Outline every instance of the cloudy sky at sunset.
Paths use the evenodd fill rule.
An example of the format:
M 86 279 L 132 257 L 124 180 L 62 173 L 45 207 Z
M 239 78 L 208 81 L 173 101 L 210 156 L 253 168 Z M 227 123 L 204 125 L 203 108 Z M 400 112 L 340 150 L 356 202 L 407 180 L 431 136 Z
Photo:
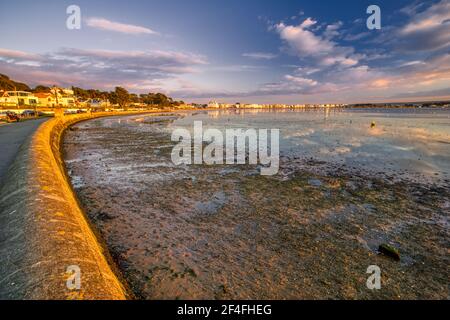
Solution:
M 205 102 L 212 99 L 231 102 L 287 103 L 397 101 L 429 100 L 450 97 L 450 0 L 423 1 L 405 0 L 297 1 L 217 0 L 87 1 L 17 1 L 0 2 L 0 72 L 28 84 L 75 86 L 108 90 L 120 85 L 133 92 L 142 93 L 159 91 L 187 101 Z M 366 26 L 366 10 L 369 4 L 379 4 L 382 14 L 382 30 L 368 30 Z M 81 9 L 82 24 L 80 30 L 66 29 L 66 7 L 76 3 Z

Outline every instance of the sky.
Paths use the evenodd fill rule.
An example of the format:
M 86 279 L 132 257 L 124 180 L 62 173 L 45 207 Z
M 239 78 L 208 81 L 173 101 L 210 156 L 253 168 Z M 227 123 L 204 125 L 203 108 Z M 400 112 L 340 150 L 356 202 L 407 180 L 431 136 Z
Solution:
M 0 72 L 32 86 L 39 84 L 112 90 L 118 85 L 136 93 L 163 92 L 175 98 L 190 102 L 207 102 L 213 99 L 220 102 L 271 103 L 352 103 L 439 100 L 450 99 L 450 0 L 334 0 L 294 1 L 282 0 L 157 0 L 143 1 L 137 0 L 117 1 L 51 0 L 31 1 L 16 0 L 0 3 Z M 368 5 L 378 5 L 381 10 L 381 29 L 368 30 L 366 22 L 370 15 L 367 11 Z M 78 5 L 81 15 L 81 29 L 68 29 L 65 23 L 69 16 L 66 11 L 69 5 Z

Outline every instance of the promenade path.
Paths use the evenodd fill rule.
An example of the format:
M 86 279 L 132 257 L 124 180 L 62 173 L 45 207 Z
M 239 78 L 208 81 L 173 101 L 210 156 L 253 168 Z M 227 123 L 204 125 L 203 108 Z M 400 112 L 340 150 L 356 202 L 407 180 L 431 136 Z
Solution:
M 7 172 L 8 168 L 15 158 L 18 152 L 21 145 L 29 138 L 30 138 L 35 131 L 41 124 L 50 118 L 40 118 L 42 119 L 31 120 L 15 123 L 0 125 L 0 187 Z

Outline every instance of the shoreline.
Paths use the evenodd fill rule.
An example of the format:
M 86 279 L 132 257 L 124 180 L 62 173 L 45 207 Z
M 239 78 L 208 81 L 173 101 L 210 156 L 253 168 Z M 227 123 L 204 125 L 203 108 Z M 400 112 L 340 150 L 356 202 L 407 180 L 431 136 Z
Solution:
M 0 297 L 7 299 L 21 298 L 30 299 L 134 299 L 136 293 L 131 284 L 124 276 L 124 270 L 119 266 L 112 250 L 93 221 L 88 216 L 89 208 L 83 208 L 80 197 L 70 181 L 70 175 L 65 162 L 63 145 L 65 136 L 71 126 L 85 121 L 107 117 L 174 113 L 178 110 L 156 111 L 120 113 L 107 113 L 72 115 L 51 119 L 39 127 L 31 139 L 22 145 L 18 156 L 6 177 L 4 186 L 0 189 L 0 232 L 6 236 L 0 242 L 0 252 L 8 263 L 0 267 Z M 68 261 L 82 261 L 87 256 L 92 257 L 97 270 L 92 270 L 92 263 L 82 266 L 82 280 L 86 273 L 89 280 L 89 286 L 78 291 L 70 291 L 65 288 L 66 276 L 61 265 L 62 260 L 66 266 Z M 78 243 L 63 243 L 77 237 L 90 244 L 80 249 L 73 249 Z M 181 111 L 191 112 L 200 111 L 217 111 L 221 110 L 194 109 Z M 64 225 L 78 224 L 77 232 Z M 10 231 L 7 225 L 15 225 L 15 233 Z M 21 274 L 23 269 L 30 271 L 28 275 Z M 62 218 L 69 211 L 71 218 Z M 114 283 L 111 287 L 105 283 Z M 329 177 L 321 176 L 326 181 Z M 71 257 L 66 257 L 67 252 Z

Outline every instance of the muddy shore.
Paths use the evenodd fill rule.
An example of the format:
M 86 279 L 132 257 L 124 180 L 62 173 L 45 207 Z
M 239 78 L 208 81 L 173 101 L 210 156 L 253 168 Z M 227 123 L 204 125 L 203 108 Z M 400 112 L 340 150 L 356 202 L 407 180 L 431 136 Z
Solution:
M 121 120 L 99 119 L 77 124 L 65 135 L 63 144 L 66 166 L 74 188 L 88 216 L 100 232 L 120 270 L 137 297 L 148 299 L 448 299 L 449 229 L 450 192 L 448 186 L 409 181 L 392 176 L 370 175 L 365 172 L 308 158 L 281 156 L 279 175 L 271 177 L 260 176 L 258 166 L 173 166 L 169 158 L 173 145 L 165 128 L 176 116 L 163 115 L 150 118 L 135 117 Z M 382 289 L 373 291 L 366 288 L 367 267 L 378 264 L 382 271 Z M 400 250 L 401 260 L 397 261 L 376 252 L 381 243 L 388 243 Z M 137 125 L 143 130 L 133 130 Z

